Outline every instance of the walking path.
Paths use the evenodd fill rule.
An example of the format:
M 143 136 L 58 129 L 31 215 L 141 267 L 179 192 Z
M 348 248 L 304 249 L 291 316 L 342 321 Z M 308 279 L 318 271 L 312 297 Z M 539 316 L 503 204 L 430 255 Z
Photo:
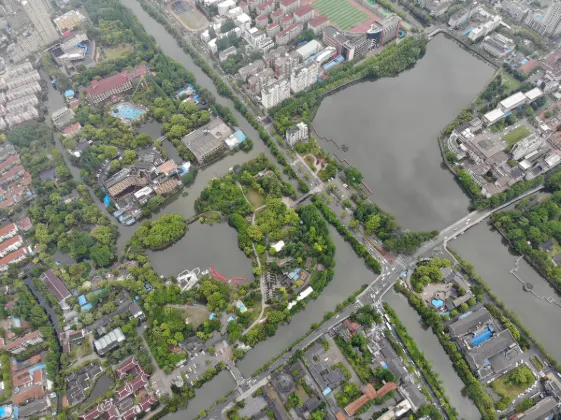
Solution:
M 523 286 L 525 291 L 530 293 L 537 298 L 543 300 L 561 307 L 561 303 L 551 296 L 543 296 L 539 295 L 532 290 L 533 285 L 525 282 L 521 279 L 517 273 L 519 269 L 519 264 L 520 260 L 524 258 L 523 256 L 519 256 L 516 260 L 513 267 L 510 272 Z

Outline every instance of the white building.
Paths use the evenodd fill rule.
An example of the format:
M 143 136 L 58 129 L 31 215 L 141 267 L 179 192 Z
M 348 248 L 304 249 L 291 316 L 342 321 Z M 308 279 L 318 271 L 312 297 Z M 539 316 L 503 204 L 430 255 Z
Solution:
M 86 18 L 83 14 L 75 10 L 71 10 L 66 13 L 58 17 L 53 20 L 58 29 L 61 34 L 73 30 L 75 26 L 79 25 L 82 22 L 86 20 Z
M 233 8 L 236 6 L 236 2 L 233 0 L 225 0 L 217 5 L 218 13 L 221 16 L 225 16 L 229 9 Z
M 264 107 L 268 109 L 273 107 L 279 104 L 286 99 L 290 97 L 290 83 L 288 79 L 282 79 L 271 83 L 264 87 L 261 91 L 262 103 Z
M 307 43 L 301 47 L 296 50 L 296 51 L 300 56 L 302 60 L 305 60 L 312 55 L 318 53 L 322 48 L 323 47 L 321 43 L 315 40 L 312 40 Z
M 313 84 L 316 83 L 319 71 L 319 63 L 315 61 L 311 61 L 310 63 L 304 64 L 291 71 L 290 83 L 290 87 L 293 93 L 297 93 L 304 90 Z
M 296 125 L 297 126 L 292 127 L 287 130 L 285 135 L 287 142 L 290 146 L 294 146 L 297 143 L 301 141 L 306 141 L 308 138 L 308 127 L 305 123 L 301 122 Z
M 537 136 L 536 134 L 532 134 L 521 141 L 515 144 L 511 151 L 512 158 L 515 160 L 519 160 L 530 153 L 535 151 L 539 149 L 545 141 L 544 137 Z
M 502 22 L 502 17 L 495 15 L 491 19 L 475 28 L 469 33 L 468 37 L 471 41 L 475 42 L 480 39 L 484 37 L 490 33 L 498 27 Z
M 484 50 L 494 57 L 498 58 L 503 57 L 512 52 L 515 48 L 515 44 L 513 40 L 502 35 L 503 34 L 495 33 L 485 37 L 483 42 L 481 44 Z
M 545 13 L 540 10 L 536 10 L 529 14 L 528 15 L 525 21 L 526 24 L 539 33 L 547 36 L 556 35 L 561 32 L 561 1 L 558 0 L 551 3 L 546 10 Z
M 505 113 L 506 113 L 520 106 L 525 104 L 527 102 L 527 98 L 524 93 L 519 91 L 512 95 L 499 102 L 499 108 Z
M 530 9 L 527 5 L 519 1 L 513 0 L 503 0 L 501 3 L 501 7 L 505 13 L 509 15 L 513 19 L 517 21 L 521 21 L 527 16 Z
M 59 39 L 60 36 L 52 22 L 50 16 L 52 9 L 53 9 L 50 0 L 22 0 L 21 5 L 29 17 L 35 28 L 44 46 L 50 44 Z
M 250 28 L 251 24 L 251 18 L 247 14 L 243 13 L 236 17 L 235 21 L 236 25 L 242 29 L 242 31 L 244 31 Z
M 65 107 L 54 112 L 51 117 L 54 124 L 56 128 L 61 129 L 67 125 L 71 122 L 75 115 L 73 110 Z

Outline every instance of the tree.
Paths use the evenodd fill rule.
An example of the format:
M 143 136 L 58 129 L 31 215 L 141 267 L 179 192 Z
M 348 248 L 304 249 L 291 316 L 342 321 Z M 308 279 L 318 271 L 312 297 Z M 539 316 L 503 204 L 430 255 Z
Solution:
M 114 260 L 115 256 L 111 249 L 107 245 L 103 245 L 99 243 L 93 246 L 89 251 L 89 255 L 95 266 L 100 267 L 106 267 L 110 265 Z
M 344 171 L 347 182 L 355 187 L 359 187 L 363 179 L 363 176 L 361 172 L 357 169 L 353 167 L 347 167 Z

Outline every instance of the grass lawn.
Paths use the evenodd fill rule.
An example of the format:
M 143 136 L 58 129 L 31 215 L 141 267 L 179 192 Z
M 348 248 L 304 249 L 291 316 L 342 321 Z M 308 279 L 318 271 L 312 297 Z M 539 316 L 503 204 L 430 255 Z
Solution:
M 196 329 L 200 324 L 209 319 L 210 312 L 206 309 L 197 307 L 193 307 L 186 305 L 170 305 L 182 311 L 186 318 L 188 318 L 188 323 Z
M 127 44 L 120 44 L 114 47 L 105 48 L 104 51 L 106 58 L 107 59 L 111 60 L 112 59 L 116 59 L 126 54 L 134 51 L 134 46 Z
M 265 204 L 265 200 L 264 197 L 255 190 L 251 188 L 249 188 L 246 193 L 246 195 L 248 199 L 254 208 L 258 208 Z
M 519 395 L 531 386 L 532 386 L 535 381 L 535 379 L 532 373 L 529 368 L 525 364 L 520 366 L 500 377 L 491 383 L 491 388 L 499 395 L 504 399 L 508 401 L 508 405 Z M 529 379 L 531 376 L 531 380 L 525 383 L 521 384 L 516 384 L 510 381 L 510 375 L 516 370 L 520 370 L 524 372 Z
M 306 155 L 304 158 L 305 161 L 308 166 L 313 170 L 315 170 L 315 158 L 311 155 Z
M 511 131 L 511 132 L 503 136 L 503 140 L 507 143 L 507 148 L 511 148 L 517 143 L 525 138 L 530 135 L 530 130 L 525 126 L 519 126 Z
M 510 90 L 516 90 L 520 87 L 522 83 L 514 78 L 513 76 L 503 71 L 502 70 L 501 75 L 503 80 L 503 84 Z
M 346 0 L 316 0 L 312 5 L 319 13 L 325 16 L 340 29 L 345 31 L 350 29 L 368 18 L 367 14 Z

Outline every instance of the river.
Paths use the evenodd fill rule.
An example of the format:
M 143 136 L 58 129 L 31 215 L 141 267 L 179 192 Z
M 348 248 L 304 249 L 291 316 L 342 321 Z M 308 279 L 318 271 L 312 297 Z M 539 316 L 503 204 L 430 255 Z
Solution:
M 557 360 L 561 360 L 561 346 L 559 346 L 559 325 L 561 325 L 561 307 L 538 298 L 523 290 L 522 285 L 509 271 L 513 268 L 517 256 L 510 253 L 508 247 L 500 234 L 484 223 L 480 223 L 453 241 L 449 243 L 449 247 L 458 253 L 461 257 L 474 265 L 476 271 L 489 285 L 495 294 L 512 310 L 518 314 L 523 324 L 532 331 L 534 337 L 543 344 L 548 352 Z M 561 302 L 561 298 L 547 280 L 541 277 L 525 260 L 520 260 L 517 275 L 526 282 L 533 284 L 533 291 L 540 296 L 553 297 L 556 301 Z
M 422 325 L 418 314 L 408 303 L 405 297 L 392 290 L 385 295 L 384 299 L 397 313 L 401 321 L 406 327 L 408 332 L 416 342 L 419 348 L 424 354 L 426 358 L 432 365 L 434 371 L 438 373 L 446 394 L 449 398 L 450 403 L 457 411 L 460 418 L 471 420 L 477 420 L 481 418 L 480 413 L 474 403 L 468 398 L 462 395 L 463 383 L 460 379 L 455 371 L 451 361 L 440 344 L 437 338 L 430 329 L 424 329 Z
M 360 170 L 364 175 L 364 181 L 372 191 L 371 199 L 394 216 L 406 228 L 425 231 L 435 229 L 439 230 L 465 215 L 470 201 L 456 183 L 452 174 L 443 167 L 437 140 L 438 133 L 457 116 L 461 110 L 473 100 L 493 75 L 494 69 L 442 36 L 437 36 L 428 45 L 426 54 L 413 69 L 394 77 L 356 84 L 324 99 L 318 111 L 313 124 L 319 135 L 333 139 L 339 146 L 346 145 L 349 151 L 343 153 L 332 142 L 322 141 L 321 145 Z
M 161 275 L 167 276 L 175 276 L 182 271 L 187 269 L 191 270 L 197 267 L 203 270 L 208 270 L 210 263 L 220 273 L 227 278 L 247 278 L 249 283 L 254 279 L 251 262 L 238 247 L 237 231 L 225 223 L 211 225 L 195 222 L 189 226 L 188 230 L 181 240 L 170 247 L 160 251 L 151 251 L 147 253 L 154 269 Z

